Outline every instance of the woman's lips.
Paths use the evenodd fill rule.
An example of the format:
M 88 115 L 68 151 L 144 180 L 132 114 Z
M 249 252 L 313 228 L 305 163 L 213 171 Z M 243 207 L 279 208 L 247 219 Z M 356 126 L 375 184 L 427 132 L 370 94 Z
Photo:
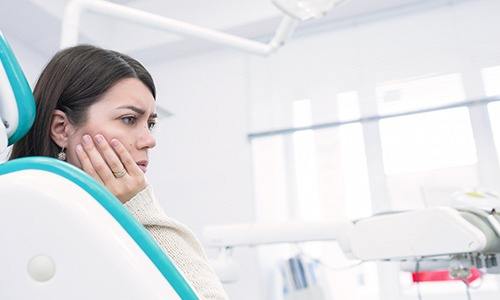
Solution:
M 144 173 L 146 173 L 147 169 L 148 161 L 140 161 L 136 163 L 143 172 Z

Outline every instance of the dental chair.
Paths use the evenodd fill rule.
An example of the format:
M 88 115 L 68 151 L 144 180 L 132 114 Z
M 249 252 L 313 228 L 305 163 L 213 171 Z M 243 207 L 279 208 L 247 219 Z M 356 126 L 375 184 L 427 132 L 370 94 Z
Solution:
M 104 299 L 200 299 L 170 259 L 162 251 L 142 225 L 137 222 L 111 193 L 81 170 L 67 163 L 49 157 L 30 157 L 12 160 L 0 165 L 0 300 L 30 299 L 46 300 L 69 299 L 95 300 Z M 35 104 L 31 90 L 19 65 L 6 40 L 0 31 L 0 153 L 25 135 L 33 123 L 35 115 Z

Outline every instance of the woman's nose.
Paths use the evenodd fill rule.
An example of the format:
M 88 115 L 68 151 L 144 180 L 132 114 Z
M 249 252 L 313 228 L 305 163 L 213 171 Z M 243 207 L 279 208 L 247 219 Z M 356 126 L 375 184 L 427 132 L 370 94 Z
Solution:
M 156 140 L 154 136 L 151 131 L 147 128 L 145 129 L 147 130 L 143 130 L 138 140 L 138 148 L 141 149 L 148 148 L 152 148 L 156 146 Z

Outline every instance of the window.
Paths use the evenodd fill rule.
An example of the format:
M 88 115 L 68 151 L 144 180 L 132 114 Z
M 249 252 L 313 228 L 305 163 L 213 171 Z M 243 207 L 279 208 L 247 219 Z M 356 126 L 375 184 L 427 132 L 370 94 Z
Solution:
M 354 123 L 315 131 L 309 130 L 293 133 L 294 170 L 297 193 L 297 216 L 305 220 L 313 220 L 337 218 L 342 217 L 352 219 L 368 216 L 372 214 L 362 128 L 360 123 Z M 359 119 L 358 95 L 354 92 L 337 94 L 338 120 Z M 294 123 L 295 127 L 311 125 L 311 100 L 302 100 L 294 103 Z M 333 215 L 327 211 L 337 211 L 337 215 Z
M 500 66 L 493 66 L 495 67 L 491 67 L 483 69 L 482 72 L 483 79 L 485 91 L 486 96 L 491 96 L 500 95 Z
M 456 108 L 385 119 L 380 121 L 380 128 L 385 172 L 389 175 L 432 170 L 474 164 L 477 160 L 471 126 L 467 107 Z
M 378 112 L 382 115 L 403 112 L 425 108 L 429 108 L 465 100 L 465 94 L 462 83 L 461 75 L 456 73 L 444 75 L 418 78 L 385 83 L 376 88 L 376 96 L 378 104 Z
M 371 204 L 362 127 L 360 123 L 355 123 L 326 129 L 298 131 L 292 134 L 253 139 L 252 144 L 254 167 L 255 194 L 257 205 L 257 218 L 261 221 L 282 221 L 292 219 L 299 219 L 309 221 L 354 219 L 371 215 Z M 331 287 L 332 297 L 346 299 L 378 299 L 378 277 L 376 265 L 372 263 L 365 263 L 356 267 L 340 271 L 332 271 L 325 267 L 321 270 Z M 313 242 L 299 246 L 307 255 L 321 259 L 326 265 L 337 266 L 346 266 L 355 263 L 346 258 L 335 242 Z M 337 119 L 350 120 L 359 118 L 358 94 L 354 92 L 337 94 Z M 292 108 L 294 127 L 313 125 L 312 107 L 315 103 L 308 99 L 293 102 Z M 261 251 L 265 261 L 270 262 L 270 257 L 283 258 L 297 251 L 297 247 L 286 245 L 278 247 L 265 247 Z
M 485 91 L 487 96 L 500 96 L 500 66 L 496 66 L 483 69 L 482 72 Z M 497 157 L 500 157 L 500 102 L 493 102 L 488 104 L 488 108 L 492 130 L 497 151 Z
M 298 219 L 312 221 L 321 219 L 321 213 L 322 209 L 319 201 L 318 188 L 318 166 L 315 136 L 313 130 L 306 130 L 293 133 L 292 137 L 293 141 L 294 167 L 294 171 L 296 191 L 296 200 L 295 215 Z M 312 124 L 311 105 L 310 100 L 301 100 L 293 102 L 293 123 L 294 127 L 308 126 Z
M 287 199 L 288 195 L 287 188 L 285 153 L 285 148 L 283 136 L 273 136 L 253 140 L 251 144 L 253 157 L 253 174 L 257 219 L 259 221 L 263 221 L 268 222 L 272 221 L 281 222 L 289 219 L 289 209 Z
M 339 130 L 340 146 L 340 158 L 343 182 L 344 192 L 343 198 L 346 203 L 346 216 L 350 219 L 355 219 L 370 216 L 372 212 L 369 184 L 364 141 L 362 127 L 360 123 L 354 123 L 340 126 Z M 337 99 L 339 114 L 339 120 L 351 120 L 360 118 L 360 112 L 357 92 L 345 92 L 337 95 Z
M 379 123 L 384 167 L 391 203 L 392 209 L 411 209 L 435 205 L 449 205 L 449 197 L 454 191 L 477 185 L 477 172 L 476 168 L 477 156 L 467 107 L 454 108 L 382 119 Z M 400 83 L 385 84 L 377 88 L 378 106 L 381 113 L 390 113 L 422 109 L 457 101 L 461 101 L 465 98 L 460 74 L 451 74 L 404 81 Z M 389 93 L 397 96 L 387 97 Z
M 303 220 L 339 220 L 354 219 L 367 216 L 372 214 L 362 128 L 360 123 L 355 123 L 316 131 L 310 130 L 299 132 L 293 134 L 294 167 L 297 190 L 297 199 L 296 214 Z M 359 266 L 344 270 L 331 270 L 325 267 L 323 271 L 328 281 L 332 298 L 347 299 L 378 299 L 378 277 L 376 265 L 372 263 L 365 263 Z M 321 259 L 324 264 L 331 266 L 347 266 L 355 263 L 346 258 L 336 243 L 323 243 L 315 242 L 301 246 L 308 254 Z M 359 118 L 358 94 L 354 92 L 345 92 L 337 95 L 338 120 L 350 120 Z M 311 100 L 301 100 L 294 103 L 294 126 L 306 126 L 312 124 Z

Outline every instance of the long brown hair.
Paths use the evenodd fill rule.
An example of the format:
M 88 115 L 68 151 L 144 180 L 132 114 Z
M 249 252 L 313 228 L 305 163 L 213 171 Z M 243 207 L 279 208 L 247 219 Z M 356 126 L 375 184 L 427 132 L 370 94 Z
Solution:
M 54 110 L 59 109 L 66 114 L 70 122 L 76 126 L 83 124 L 86 120 L 88 108 L 100 99 L 103 94 L 119 80 L 127 78 L 136 78 L 142 81 L 156 98 L 156 89 L 152 78 L 148 71 L 136 60 L 128 56 L 115 51 L 104 49 L 89 45 L 80 45 L 59 51 L 49 62 L 41 74 L 34 88 L 34 96 L 36 104 L 36 117 L 33 125 L 29 132 L 14 145 L 9 159 L 13 159 L 28 156 L 56 156 L 60 149 L 50 137 L 50 126 Z

